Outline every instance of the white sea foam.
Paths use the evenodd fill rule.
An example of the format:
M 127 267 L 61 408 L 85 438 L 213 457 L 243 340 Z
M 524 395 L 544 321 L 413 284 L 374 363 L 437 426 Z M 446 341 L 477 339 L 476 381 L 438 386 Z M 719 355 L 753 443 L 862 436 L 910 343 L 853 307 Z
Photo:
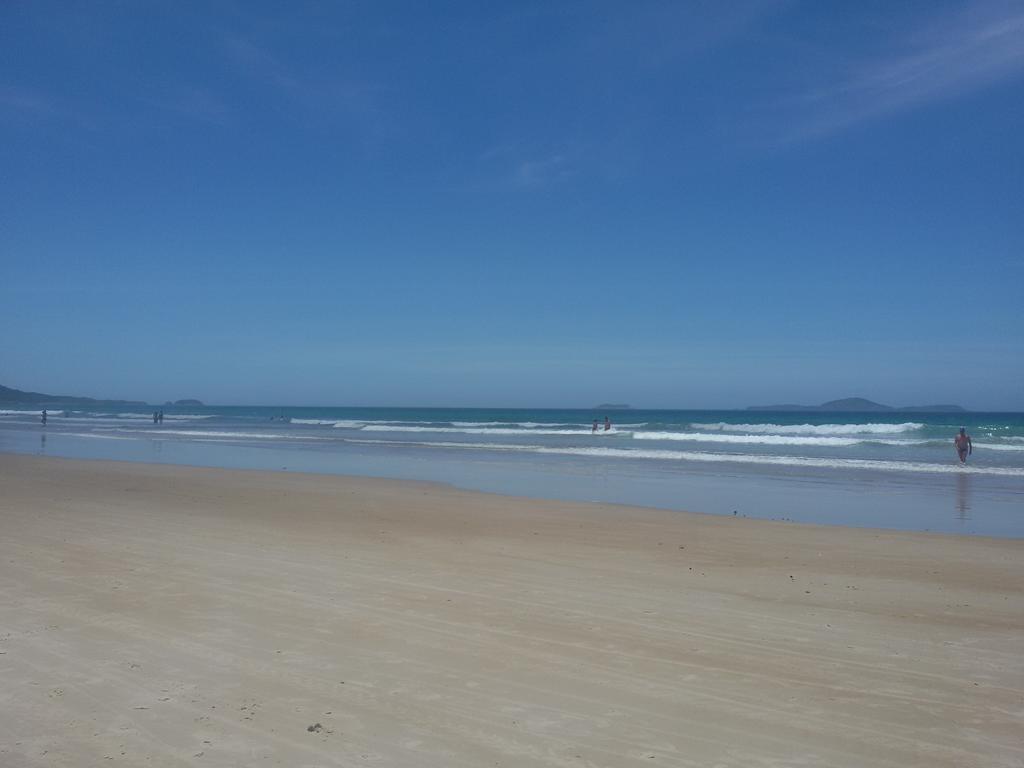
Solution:
M 142 424 L 147 422 L 152 423 L 152 417 L 142 418 L 122 418 L 111 414 L 94 416 L 82 415 L 71 415 L 69 416 L 61 415 L 61 412 L 47 412 L 55 424 L 74 424 L 84 427 L 90 425 L 133 424 L 137 423 Z M 69 413 L 81 413 L 73 411 Z
M 43 408 L 36 410 L 26 410 L 4 409 L 0 409 L 0 416 L 21 416 L 28 415 L 41 416 Z M 46 409 L 48 416 L 58 416 L 64 413 L 62 410 L 56 410 Z
M 405 426 L 378 424 L 371 424 L 363 427 L 361 431 L 370 432 L 431 433 L 448 433 L 494 435 L 590 435 L 593 429 L 589 426 L 565 429 L 523 428 L 511 427 L 445 427 L 423 426 Z M 613 428 L 607 432 L 599 428 L 598 434 L 625 434 Z
M 335 419 L 331 418 L 307 419 L 294 417 L 287 420 L 293 424 L 328 426 L 339 428 L 349 428 L 358 429 L 368 425 L 377 425 L 397 428 L 406 425 L 414 426 L 423 425 L 424 421 L 383 420 L 361 419 Z M 452 422 L 443 422 L 447 424 Z
M 542 429 L 563 429 L 568 428 L 589 433 L 592 429 L 592 422 L 580 423 L 558 422 L 541 422 L 527 421 L 523 422 L 509 421 L 488 421 L 484 422 L 462 421 L 444 422 L 454 427 L 501 427 L 508 428 L 519 427 L 534 431 Z M 629 429 L 646 426 L 647 422 L 629 423 L 613 424 L 613 428 Z M 603 422 L 599 419 L 599 430 L 603 432 Z M 393 425 L 399 422 L 386 422 Z M 401 422 L 415 424 L 419 422 Z
M 585 429 L 590 432 L 591 424 L 557 423 L 498 421 L 480 422 L 453 421 L 444 423 L 452 427 L 473 429 L 480 428 L 516 429 L 537 434 L 544 434 L 544 430 L 573 430 L 577 431 Z
M 1024 445 L 987 443 L 973 443 L 974 448 L 980 448 L 986 450 L 1007 451 L 1024 452 Z
M 91 432 L 89 433 L 66 433 L 68 436 L 95 439 L 118 440 L 132 440 L 137 439 L 127 436 L 120 436 Z
M 526 427 L 531 427 L 542 426 L 541 424 L 533 422 L 516 422 L 494 421 L 481 422 L 467 421 L 452 421 L 447 423 L 457 427 L 475 427 L 498 426 L 507 426 L 512 425 Z
M 641 431 L 633 433 L 633 438 L 639 440 L 675 441 L 740 444 L 845 447 L 860 444 L 865 440 L 849 437 L 784 435 L 750 435 L 715 433 L 703 433 L 655 432 Z
M 328 426 L 338 428 L 359 428 L 368 422 L 363 421 L 351 420 L 325 419 L 309 419 L 291 418 L 289 420 L 291 424 L 295 424 L 321 426 Z
M 141 423 L 148 421 L 152 422 L 152 418 L 135 420 L 136 419 L 125 419 L 110 415 L 104 416 L 72 416 L 60 417 L 59 423 L 80 423 L 85 425 L 92 424 L 120 424 L 131 423 L 137 421 Z
M 783 425 L 768 423 L 736 424 L 719 422 L 717 423 L 694 423 L 690 425 L 694 429 L 719 432 L 734 432 L 752 434 L 835 435 L 894 434 L 909 432 L 925 428 L 923 423 L 909 422 L 895 424 L 887 423 L 849 424 L 830 424 L 814 425 L 810 424 L 790 425 Z
M 358 429 L 370 424 L 389 425 L 412 424 L 420 424 L 423 422 L 408 422 L 377 420 L 330 419 L 314 419 L 290 418 L 289 422 L 293 424 L 327 426 L 338 428 L 349 428 Z
M 604 447 L 556 447 L 494 443 L 463 443 L 438 441 L 420 442 L 351 439 L 347 442 L 386 445 L 420 446 L 459 449 L 474 449 L 545 454 L 589 456 L 605 458 L 646 459 L 687 462 L 769 465 L 846 470 L 864 470 L 888 472 L 948 474 L 953 473 L 1024 477 L 1024 468 L 1015 468 L 904 461 L 897 461 L 748 454 L 731 454 L 652 449 L 628 449 Z
M 205 430 L 146 429 L 116 429 L 111 431 L 128 432 L 135 434 L 148 434 L 170 436 L 189 437 L 198 439 L 215 438 L 269 440 L 331 440 L 335 438 L 309 436 L 298 434 L 274 433 L 240 432 Z
M 89 416 L 110 418 L 115 417 L 121 419 L 142 420 L 140 421 L 152 420 L 152 412 L 147 413 L 129 412 L 114 414 L 108 414 L 96 412 L 86 412 Z M 213 415 L 185 414 L 164 414 L 164 420 L 199 420 L 213 418 Z

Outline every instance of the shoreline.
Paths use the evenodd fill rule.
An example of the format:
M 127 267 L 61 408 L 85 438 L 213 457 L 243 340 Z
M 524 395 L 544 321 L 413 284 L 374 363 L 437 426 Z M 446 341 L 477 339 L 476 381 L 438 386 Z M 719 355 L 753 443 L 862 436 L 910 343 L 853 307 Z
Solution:
M 50 462 L 65 462 L 69 464 L 95 465 L 98 470 L 108 465 L 149 468 L 153 470 L 180 469 L 185 471 L 239 473 L 273 476 L 279 475 L 292 477 L 389 485 L 415 490 L 432 489 L 439 492 L 473 495 L 503 499 L 519 504 L 566 505 L 587 509 L 592 507 L 619 511 L 626 514 L 647 513 L 662 516 L 694 516 L 759 524 L 769 524 L 828 530 L 838 529 L 881 535 L 903 534 L 921 536 L 1024 543 L 1024 537 L 991 535 L 940 531 L 810 522 L 788 519 L 765 518 L 742 515 L 731 516 L 718 513 L 641 504 L 559 498 L 500 492 L 469 487 L 443 480 L 419 479 L 337 472 L 322 472 L 284 467 L 277 469 L 243 466 L 227 466 L 165 462 L 153 462 L 137 459 L 101 458 L 82 458 L 67 456 L 44 456 L 22 453 L 0 451 L 0 471 L 7 458 L 29 459 Z
M 0 454 L 0 666 L 8 682 L 0 725 L 0 760 L 28 766 L 93 764 L 210 765 L 304 764 L 327 765 L 754 765 L 1020 765 L 1024 724 L 1024 549 L 1017 539 L 778 522 L 602 503 L 549 501 L 480 492 L 420 481 Z
M 445 483 L 466 490 L 546 500 L 583 501 L 678 511 L 694 509 L 701 513 L 793 522 L 891 530 L 924 531 L 1024 539 L 1024 519 L 1015 512 L 1024 498 L 1024 486 L 999 478 L 959 472 L 926 482 L 921 477 L 896 473 L 869 474 L 811 470 L 768 471 L 758 466 L 697 464 L 665 465 L 588 457 L 549 456 L 543 462 L 528 454 L 442 449 L 342 442 L 280 445 L 175 439 L 99 438 L 105 434 L 34 433 L 0 429 L 0 453 L 184 466 L 299 472 L 336 476 L 371 477 Z

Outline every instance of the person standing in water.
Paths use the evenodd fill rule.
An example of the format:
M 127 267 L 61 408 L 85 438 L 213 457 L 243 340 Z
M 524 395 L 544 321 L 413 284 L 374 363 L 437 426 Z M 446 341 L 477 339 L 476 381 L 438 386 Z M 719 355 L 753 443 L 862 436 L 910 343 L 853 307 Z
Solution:
M 47 423 L 47 410 L 43 408 L 41 416 L 41 422 L 44 427 Z
M 604 421 L 604 431 L 609 431 L 611 427 L 611 424 L 609 419 L 606 415 Z
M 966 432 L 965 428 L 961 426 L 959 433 L 954 439 L 954 443 L 961 463 L 965 464 L 968 456 L 972 454 L 973 448 L 971 438 Z
M 598 423 L 597 419 L 594 419 L 592 427 L 592 434 L 596 434 L 598 430 Z

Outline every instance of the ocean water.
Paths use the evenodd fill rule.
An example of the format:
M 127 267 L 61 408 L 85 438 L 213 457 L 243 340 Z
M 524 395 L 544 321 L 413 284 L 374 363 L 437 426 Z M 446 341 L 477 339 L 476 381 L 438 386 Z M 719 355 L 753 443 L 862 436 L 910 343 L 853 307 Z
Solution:
M 151 409 L 83 406 L 50 409 L 47 427 L 41 427 L 39 406 L 8 406 L 0 411 L 0 451 L 247 468 L 268 468 L 442 481 L 468 488 L 521 495 L 634 504 L 751 517 L 1004 536 L 1024 536 L 1024 413 L 825 413 L 745 411 L 699 411 L 256 407 L 167 407 L 163 424 L 153 424 Z M 966 466 L 959 464 L 951 441 L 961 425 L 971 434 L 975 449 Z

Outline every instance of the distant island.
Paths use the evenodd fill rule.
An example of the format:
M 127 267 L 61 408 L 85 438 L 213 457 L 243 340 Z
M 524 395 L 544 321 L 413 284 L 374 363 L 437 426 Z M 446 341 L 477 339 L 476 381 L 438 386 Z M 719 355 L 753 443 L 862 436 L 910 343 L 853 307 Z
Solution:
M 108 400 L 65 395 L 56 395 L 18 390 L 0 385 L 0 403 L 39 404 L 56 403 L 74 405 L 113 405 L 146 406 L 146 402 L 140 401 L 118 400 Z
M 842 412 L 949 412 L 953 413 L 966 412 L 967 409 L 957 405 L 945 404 L 895 407 L 882 404 L 862 398 L 855 397 L 829 401 L 820 405 L 808 405 L 786 404 L 747 406 L 748 411 Z
M 202 406 L 204 405 L 200 400 L 196 399 L 182 399 L 175 401 L 167 401 L 164 406 Z
M 594 410 L 627 410 L 631 409 L 631 406 L 627 404 L 605 403 L 594 406 Z

